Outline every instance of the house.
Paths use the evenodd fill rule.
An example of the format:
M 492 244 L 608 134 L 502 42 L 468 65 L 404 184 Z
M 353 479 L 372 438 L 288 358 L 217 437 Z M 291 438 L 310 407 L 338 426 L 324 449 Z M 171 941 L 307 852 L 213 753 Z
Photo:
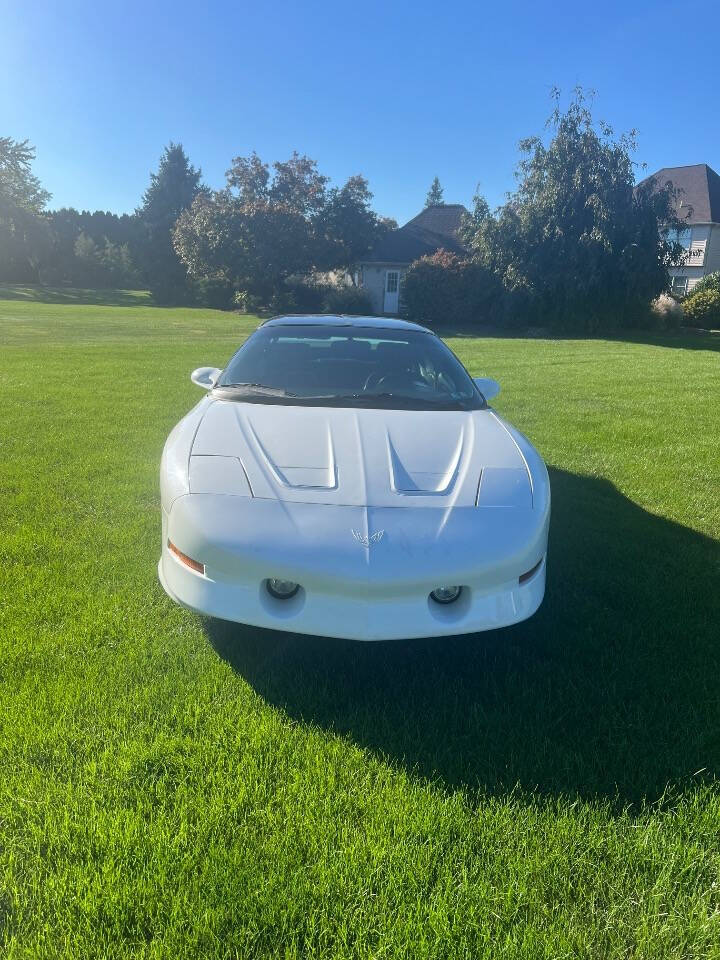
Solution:
M 397 314 L 399 310 L 400 290 L 403 276 L 411 263 L 424 256 L 434 254 L 441 248 L 450 252 L 462 254 L 466 251 L 457 236 L 463 214 L 468 212 L 462 204 L 436 204 L 428 207 L 400 228 L 388 233 L 357 266 L 356 280 L 358 284 L 370 298 L 375 314 Z
M 720 269 L 720 176 L 706 164 L 663 168 L 656 173 L 642 181 L 642 185 L 654 182 L 660 189 L 669 181 L 678 192 L 677 215 L 684 225 L 673 237 L 688 251 L 681 266 L 670 268 L 671 292 L 680 295 L 690 292 L 702 277 Z

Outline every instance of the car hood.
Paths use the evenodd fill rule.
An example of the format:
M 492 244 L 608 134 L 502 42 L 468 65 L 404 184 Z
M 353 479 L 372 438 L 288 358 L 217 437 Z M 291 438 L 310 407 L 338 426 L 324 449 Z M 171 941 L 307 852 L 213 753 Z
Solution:
M 209 406 L 196 432 L 190 458 L 220 457 L 235 458 L 241 462 L 253 497 L 283 501 L 376 507 L 518 506 L 532 508 L 532 481 L 524 458 L 510 433 L 492 410 L 462 411 L 415 411 L 270 405 L 216 400 Z

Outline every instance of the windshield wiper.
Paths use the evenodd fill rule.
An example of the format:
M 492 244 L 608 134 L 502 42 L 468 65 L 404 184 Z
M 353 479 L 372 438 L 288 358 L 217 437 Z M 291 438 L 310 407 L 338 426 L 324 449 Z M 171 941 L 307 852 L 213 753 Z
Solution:
M 267 397 L 269 402 L 273 399 L 281 401 L 284 399 L 300 405 L 311 405 L 315 403 L 330 406 L 382 407 L 387 408 L 434 409 L 450 408 L 465 409 L 468 403 L 468 398 L 431 394 L 420 396 L 389 392 L 375 393 L 366 393 L 362 392 L 343 394 L 332 393 L 316 394 L 300 394 L 259 383 L 239 382 L 237 383 L 218 385 L 214 390 L 219 391 L 228 390 L 230 399 L 234 395 L 238 398 Z
M 367 405 L 393 403 L 404 405 L 421 405 L 425 402 L 425 398 L 411 396 L 406 394 L 401 394 L 389 392 L 382 393 L 361 393 L 342 395 L 335 395 L 333 399 L 339 402 L 352 402 L 361 405 Z

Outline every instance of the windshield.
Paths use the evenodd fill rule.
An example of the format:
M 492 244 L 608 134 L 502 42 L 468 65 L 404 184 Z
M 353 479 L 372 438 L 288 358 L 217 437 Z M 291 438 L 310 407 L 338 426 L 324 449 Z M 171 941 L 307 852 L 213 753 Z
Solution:
M 215 395 L 251 402 L 398 409 L 420 409 L 468 410 L 484 407 L 484 400 L 461 363 L 439 338 L 423 331 L 353 326 L 309 325 L 263 326 L 250 337 L 230 361 L 216 385 Z

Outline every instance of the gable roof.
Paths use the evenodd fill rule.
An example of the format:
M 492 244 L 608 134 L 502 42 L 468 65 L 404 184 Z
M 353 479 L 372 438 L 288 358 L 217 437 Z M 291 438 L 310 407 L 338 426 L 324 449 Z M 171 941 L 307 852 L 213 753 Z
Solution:
M 663 168 L 643 180 L 640 185 L 654 182 L 660 190 L 667 182 L 671 182 L 673 186 L 679 193 L 678 204 L 676 212 L 679 219 L 689 224 L 706 223 L 720 223 L 720 176 L 706 164 Z
M 400 228 L 390 232 L 363 258 L 363 262 L 411 263 L 423 256 L 433 254 L 442 248 L 454 253 L 462 254 L 467 251 L 457 237 L 462 217 L 468 210 L 461 204 L 438 204 L 426 208 Z
M 468 212 L 463 204 L 436 204 L 427 207 L 407 223 L 402 229 L 412 227 L 449 237 L 454 239 L 460 226 L 462 215 Z

